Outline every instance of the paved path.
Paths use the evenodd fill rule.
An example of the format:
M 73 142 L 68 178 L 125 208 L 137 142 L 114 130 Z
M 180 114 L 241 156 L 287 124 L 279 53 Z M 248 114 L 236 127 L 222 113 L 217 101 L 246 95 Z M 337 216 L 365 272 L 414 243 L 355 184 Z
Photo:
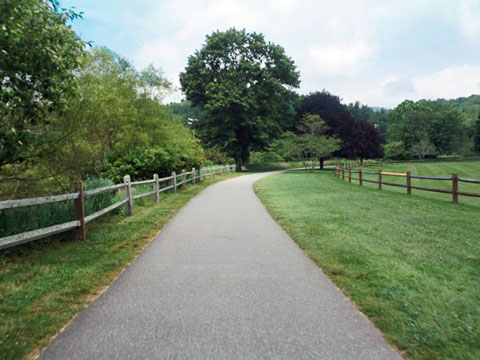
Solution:
M 238 177 L 209 187 L 190 202 L 112 285 L 106 292 L 81 313 L 50 345 L 42 354 L 41 359 L 306 359 L 396 359 L 401 358 L 387 344 L 379 332 L 343 295 L 272 219 L 253 192 L 252 183 L 268 173 Z

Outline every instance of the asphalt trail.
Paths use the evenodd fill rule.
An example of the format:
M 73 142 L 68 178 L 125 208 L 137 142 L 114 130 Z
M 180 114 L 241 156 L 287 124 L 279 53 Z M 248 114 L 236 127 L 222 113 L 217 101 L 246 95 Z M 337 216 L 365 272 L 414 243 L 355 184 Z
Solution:
M 252 184 L 269 173 L 243 176 L 215 184 L 198 195 L 177 215 L 111 286 L 107 291 L 76 317 L 73 322 L 42 352 L 41 359 L 306 359 L 400 359 L 369 320 L 365 318 L 273 220 L 253 192 Z

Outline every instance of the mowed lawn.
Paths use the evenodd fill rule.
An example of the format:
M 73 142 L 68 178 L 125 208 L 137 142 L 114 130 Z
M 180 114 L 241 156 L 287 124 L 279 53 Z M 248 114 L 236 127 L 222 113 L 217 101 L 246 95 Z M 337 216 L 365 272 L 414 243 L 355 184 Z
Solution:
M 457 173 L 459 177 L 471 178 L 480 180 L 480 162 L 476 161 L 474 162 L 449 162 L 415 163 L 389 164 L 384 164 L 381 166 L 367 166 L 362 169 L 365 171 L 377 172 L 380 167 L 382 171 L 404 173 L 409 170 L 412 175 L 433 176 L 441 177 L 442 176 L 450 176 L 454 173 Z M 448 190 L 452 189 L 452 180 L 436 180 L 412 179 L 412 185 L 415 186 Z M 452 200 L 451 194 L 446 194 L 417 190 L 413 189 L 411 193 L 424 197 L 435 199 L 440 199 L 448 201 Z M 459 182 L 459 191 L 480 194 L 480 184 L 476 184 Z M 480 198 L 463 196 L 459 196 L 459 202 L 462 203 L 480 207 Z M 406 184 L 406 177 L 397 177 L 384 175 L 382 181 L 402 184 Z M 383 190 L 406 193 L 406 189 L 384 185 Z M 374 180 L 378 180 L 378 175 L 372 175 L 364 174 L 364 178 Z M 365 187 L 376 188 L 378 184 L 368 183 L 364 183 Z M 358 178 L 357 174 L 352 174 L 352 176 Z M 354 185 L 359 181 L 353 180 Z
M 446 201 L 357 186 L 338 179 L 329 171 L 308 174 L 302 171 L 294 171 L 268 177 L 255 183 L 256 192 L 271 214 L 299 245 L 384 333 L 387 339 L 398 347 L 410 359 L 480 359 L 480 208 L 463 204 L 455 205 Z M 456 169 L 452 165 L 434 164 L 449 173 Z M 390 170 L 402 170 L 400 165 Z M 463 175 L 472 176 L 474 171 Z
M 109 285 L 142 250 L 162 228 L 192 198 L 205 188 L 213 183 L 240 175 L 240 173 L 211 177 L 195 185 L 187 185 L 186 190 L 180 190 L 176 193 L 162 193 L 158 204 L 150 197 L 134 201 L 134 216 L 128 217 L 121 215 L 106 216 L 88 225 L 87 241 L 83 242 L 75 241 L 74 234 L 41 240 L 0 251 L 0 359 L 35 358 L 54 335 Z

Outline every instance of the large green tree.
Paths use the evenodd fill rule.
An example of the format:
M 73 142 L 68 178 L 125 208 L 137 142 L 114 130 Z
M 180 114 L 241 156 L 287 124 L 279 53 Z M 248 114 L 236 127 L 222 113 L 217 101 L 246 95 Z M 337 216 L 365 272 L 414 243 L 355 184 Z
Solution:
M 423 141 L 430 141 L 440 153 L 447 154 L 458 150 L 454 148 L 455 140 L 464 136 L 465 132 L 465 128 L 461 114 L 447 103 L 442 101 L 429 101 L 423 100 L 416 102 L 406 100 L 389 113 L 389 126 L 387 132 L 389 142 L 402 142 L 406 149 L 410 149 L 413 145 Z
M 48 114 L 52 111 L 64 109 L 66 97 L 74 91 L 74 70 L 80 66 L 85 44 L 67 24 L 70 18 L 79 16 L 71 11 L 58 9 L 58 1 L 30 0 L 0 0 L 0 167 L 7 164 L 29 161 L 36 149 L 35 142 L 43 137 Z
M 259 150 L 264 148 L 287 127 L 291 126 L 297 97 L 293 90 L 299 86 L 299 75 L 292 59 L 288 57 L 282 47 L 266 41 L 262 34 L 252 33 L 232 28 L 224 32 L 217 31 L 207 37 L 204 46 L 188 59 L 188 64 L 184 72 L 180 74 L 180 82 L 188 100 L 205 109 L 206 114 L 196 125 L 207 143 L 221 147 L 242 164 L 247 161 L 250 150 Z

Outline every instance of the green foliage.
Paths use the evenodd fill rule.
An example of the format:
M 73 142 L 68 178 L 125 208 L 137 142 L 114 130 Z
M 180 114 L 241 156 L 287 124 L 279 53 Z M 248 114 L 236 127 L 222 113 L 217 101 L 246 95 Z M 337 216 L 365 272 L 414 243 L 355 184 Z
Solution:
M 429 121 L 433 115 L 431 110 L 420 103 L 416 103 L 410 100 L 406 100 L 396 107 L 389 115 L 389 127 L 387 131 L 389 142 L 402 142 L 406 148 L 410 148 L 414 144 L 429 136 Z
M 75 80 L 73 70 L 77 69 L 81 63 L 85 44 L 66 23 L 68 19 L 79 15 L 70 13 L 55 13 L 53 9 L 45 0 L 1 0 L 0 5 L 0 85 L 0 119 L 0 166 L 31 160 L 38 155 L 37 142 L 42 143 L 44 134 L 48 131 L 48 115 L 52 110 L 62 111 L 67 103 L 67 95 L 74 94 Z
M 422 100 L 415 103 L 408 100 L 402 103 L 389 113 L 389 126 L 387 132 L 389 142 L 403 142 L 404 146 L 408 149 L 425 139 L 431 142 L 437 149 L 441 153 L 448 154 L 456 151 L 452 145 L 458 143 L 457 139 L 462 139 L 465 135 L 465 131 L 461 114 L 446 103 L 441 101 L 428 101 Z
M 398 160 L 409 159 L 411 156 L 410 152 L 406 149 L 404 143 L 400 141 L 396 141 L 398 142 L 390 142 L 384 145 L 384 159 Z
M 264 152 L 251 152 L 250 155 L 249 160 L 249 164 L 271 163 L 283 162 L 285 160 L 279 154 L 273 151 L 268 151 Z
M 292 60 L 286 56 L 283 48 L 272 43 L 266 42 L 262 34 L 248 33 L 244 30 L 240 31 L 232 28 L 224 32 L 217 31 L 207 37 L 204 47 L 188 58 L 188 64 L 184 72 L 180 74 L 180 82 L 187 98 L 196 106 L 204 107 L 206 115 L 196 123 L 199 133 L 209 146 L 218 145 L 239 162 L 244 163 L 248 159 L 249 151 L 263 149 L 276 137 L 291 124 L 297 97 L 292 89 L 299 86 L 299 75 Z
M 160 170 L 163 176 L 164 174 L 175 165 L 171 163 L 175 160 L 170 158 L 168 152 L 164 149 L 160 147 L 143 146 L 134 148 L 128 153 L 122 154 L 118 157 L 113 154 L 112 153 L 111 160 L 107 161 L 103 174 L 108 178 L 113 180 L 117 183 L 123 181 L 123 177 L 128 174 L 134 179 L 139 179 L 151 177 Z
M 480 95 L 472 95 L 468 97 L 461 97 L 456 99 L 446 100 L 442 100 L 450 104 L 453 108 L 457 110 L 465 116 L 466 120 L 465 122 L 468 128 L 472 128 L 480 112 Z
M 364 105 L 357 101 L 354 103 L 347 104 L 347 108 L 356 120 L 362 120 L 367 121 L 375 126 L 379 131 L 384 138 L 386 135 L 388 119 L 387 114 L 388 114 L 388 110 L 384 108 L 374 108 Z
M 310 168 L 312 172 L 317 162 L 320 162 L 320 167 L 323 168 L 323 160 L 330 158 L 333 153 L 341 148 L 341 140 L 333 136 L 327 136 L 323 135 L 328 129 L 323 120 L 318 115 L 306 114 L 301 122 L 297 127 L 297 131 L 301 133 L 298 135 L 288 132 L 284 134 L 281 140 L 282 144 L 281 146 L 285 151 L 286 156 L 291 157 L 296 157 L 302 161 L 306 169 Z
M 167 105 L 167 108 L 171 110 L 173 114 L 179 116 L 181 122 L 184 126 L 188 126 L 196 128 L 196 123 L 205 115 L 205 111 L 198 107 L 193 105 L 191 101 L 185 100 L 180 101 L 182 102 L 176 103 L 171 103 Z
M 205 166 L 209 166 L 217 164 L 232 164 L 236 161 L 232 158 L 225 152 L 220 149 L 221 148 L 217 146 L 213 146 L 208 148 L 207 148 L 203 151 L 205 151 L 205 155 L 206 161 Z
M 474 136 L 474 148 L 476 152 L 480 154 L 480 113 L 479 111 L 477 119 L 475 123 L 475 126 L 474 131 L 475 129 Z

